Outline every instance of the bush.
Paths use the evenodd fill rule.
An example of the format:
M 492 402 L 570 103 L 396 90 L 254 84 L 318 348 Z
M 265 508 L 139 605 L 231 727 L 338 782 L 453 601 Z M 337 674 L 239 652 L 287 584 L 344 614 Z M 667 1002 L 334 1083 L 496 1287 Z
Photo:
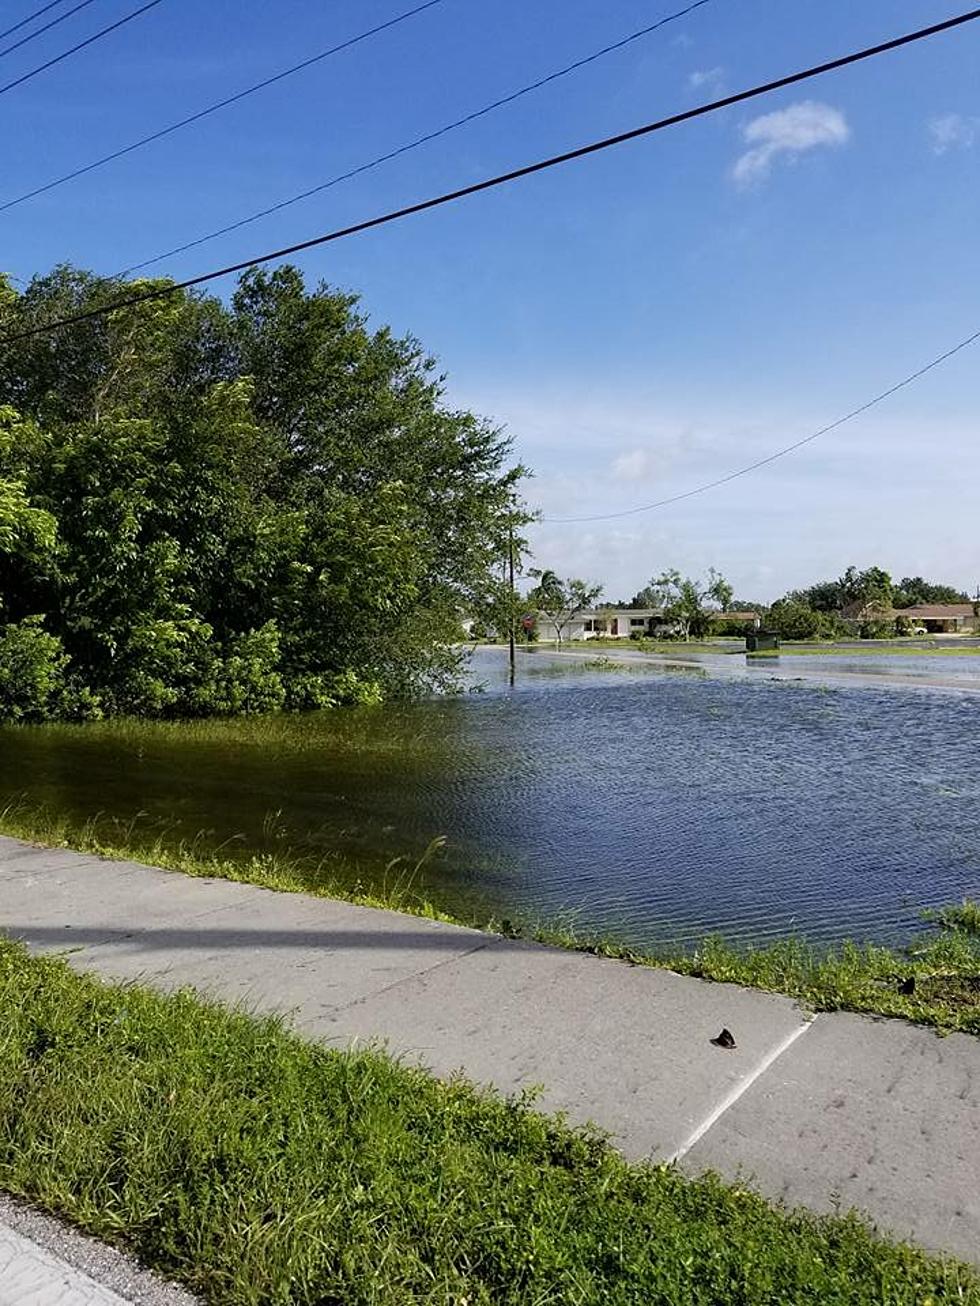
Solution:
M 0 719 L 19 721 L 41 721 L 59 713 L 64 688 L 64 673 L 68 658 L 59 639 L 45 631 L 43 615 L 33 615 L 20 622 L 5 625 L 0 632 Z
M 234 641 L 219 673 L 214 702 L 214 710 L 223 714 L 253 714 L 281 710 L 285 703 L 285 692 L 282 678 L 279 672 L 280 650 L 280 637 L 275 622 L 269 623 L 240 637 Z
M 896 623 L 883 620 L 874 620 L 861 623 L 859 636 L 863 639 L 885 639 L 896 635 Z

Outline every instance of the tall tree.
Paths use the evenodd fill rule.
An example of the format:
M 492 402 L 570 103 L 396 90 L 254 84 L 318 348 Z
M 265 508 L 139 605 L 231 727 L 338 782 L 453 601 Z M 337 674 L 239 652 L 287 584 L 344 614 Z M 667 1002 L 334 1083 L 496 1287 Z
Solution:
M 528 520 L 518 497 L 523 469 L 512 461 L 509 442 L 491 422 L 448 406 L 434 362 L 417 341 L 370 328 L 354 297 L 320 285 L 309 292 L 295 268 L 245 274 L 231 304 L 184 292 L 12 343 L 0 360 L 0 552 L 0 627 L 34 622 L 23 639 L 57 666 L 64 693 L 47 693 L 45 712 L 202 713 L 314 706 L 454 683 L 459 616 L 491 593 L 510 529 Z M 18 295 L 0 284 L 0 334 L 11 334 L 106 302 L 122 285 L 62 267 Z M 40 620 L 49 646 L 30 636 Z
M 648 590 L 656 599 L 655 605 L 663 609 L 665 621 L 677 628 L 685 640 L 707 634 L 714 614 L 724 610 L 730 605 L 733 593 L 732 588 L 722 575 L 710 568 L 705 582 L 682 576 L 678 570 L 671 568 L 649 582 Z
M 903 577 L 896 585 L 893 598 L 894 605 L 898 610 L 923 604 L 948 604 L 969 602 L 970 598 L 967 593 L 952 586 L 939 583 L 928 582 L 923 577 Z
M 592 607 L 602 595 L 603 586 L 574 578 L 562 579 L 552 570 L 530 570 L 529 575 L 538 579 L 538 584 L 528 594 L 527 603 L 544 614 L 555 633 L 556 643 L 560 646 L 564 637 L 563 632 L 573 618 L 581 612 Z

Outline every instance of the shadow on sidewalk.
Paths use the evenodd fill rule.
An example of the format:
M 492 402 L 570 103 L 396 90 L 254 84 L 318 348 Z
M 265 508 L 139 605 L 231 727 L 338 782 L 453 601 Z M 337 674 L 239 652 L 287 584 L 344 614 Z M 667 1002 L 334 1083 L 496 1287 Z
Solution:
M 276 930 L 249 929 L 177 928 L 120 929 L 108 926 L 54 927 L 28 924 L 6 923 L 0 926 L 0 933 L 33 945 L 72 944 L 110 945 L 131 942 L 158 949 L 198 947 L 214 949 L 309 948 L 338 949 L 422 949 L 461 953 L 489 946 L 519 950 L 535 949 L 541 946 L 525 941 L 471 931 L 464 933 L 443 932 L 431 929 L 378 931 L 316 929 Z

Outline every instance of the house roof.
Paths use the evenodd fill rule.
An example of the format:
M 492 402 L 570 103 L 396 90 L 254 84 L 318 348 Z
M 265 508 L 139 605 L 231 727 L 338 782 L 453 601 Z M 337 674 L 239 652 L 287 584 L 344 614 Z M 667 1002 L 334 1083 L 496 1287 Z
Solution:
M 573 620 L 586 619 L 602 619 L 614 617 L 623 618 L 648 618 L 662 615 L 662 609 L 639 609 L 616 607 L 600 607 L 592 609 L 583 610 L 575 614 Z
M 884 620 L 894 620 L 897 614 L 895 610 L 889 605 L 873 601 L 855 600 L 843 606 L 840 614 L 845 618 L 855 620 L 867 619 Z
M 932 619 L 946 619 L 967 618 L 976 616 L 975 604 L 967 602 L 950 604 L 922 604 L 899 610 L 898 614 L 909 618 Z
M 649 619 L 662 616 L 662 609 L 639 609 L 615 607 L 601 607 L 581 610 L 567 621 L 576 621 L 600 619 L 623 618 Z

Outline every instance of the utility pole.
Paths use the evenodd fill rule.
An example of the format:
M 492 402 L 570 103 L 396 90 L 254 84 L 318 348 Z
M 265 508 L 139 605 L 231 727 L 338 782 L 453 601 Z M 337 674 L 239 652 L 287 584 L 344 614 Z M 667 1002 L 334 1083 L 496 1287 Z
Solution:
M 514 539 L 513 525 L 509 526 L 509 534 L 508 567 L 509 577 L 509 618 L 508 622 L 509 638 L 509 682 L 512 687 L 515 682 L 515 666 L 516 660 L 515 627 L 516 613 Z

